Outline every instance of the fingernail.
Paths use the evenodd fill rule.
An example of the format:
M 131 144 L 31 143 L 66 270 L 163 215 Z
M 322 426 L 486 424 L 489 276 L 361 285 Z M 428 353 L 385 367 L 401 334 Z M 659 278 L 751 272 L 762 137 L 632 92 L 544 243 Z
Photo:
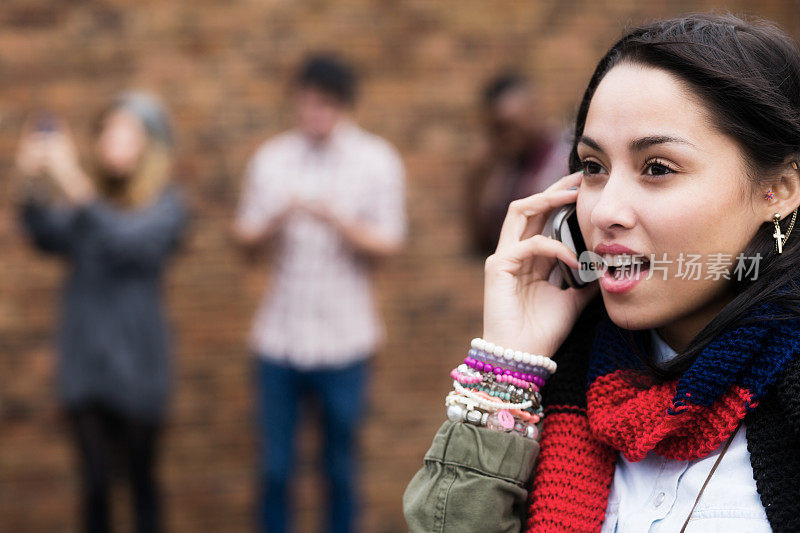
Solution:
M 567 190 L 571 191 L 572 190 L 577 190 L 578 188 L 578 186 L 574 186 L 567 189 Z

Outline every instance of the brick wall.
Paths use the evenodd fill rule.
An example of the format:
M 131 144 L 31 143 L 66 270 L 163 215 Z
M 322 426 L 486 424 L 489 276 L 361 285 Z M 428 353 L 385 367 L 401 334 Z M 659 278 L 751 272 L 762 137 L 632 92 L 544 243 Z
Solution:
M 472 336 L 480 333 L 482 260 L 468 257 L 462 221 L 463 169 L 475 141 L 475 90 L 493 71 L 515 65 L 541 81 L 544 108 L 557 120 L 568 119 L 598 57 L 627 23 L 681 12 L 712 9 L 757 13 L 779 22 L 795 35 L 800 31 L 798 2 L 777 0 L 656 2 L 567 0 L 556 2 L 462 0 L 458 2 L 363 0 L 321 1 L 255 0 L 160 2 L 153 0 L 4 0 L 0 6 L 0 356 L 0 532 L 73 532 L 76 489 L 72 452 L 53 395 L 54 359 L 51 346 L 55 301 L 64 266 L 35 254 L 21 237 L 8 196 L 17 133 L 27 113 L 45 106 L 64 116 L 83 137 L 89 119 L 116 90 L 136 85 L 162 93 L 174 113 L 180 141 L 178 178 L 191 196 L 195 217 L 189 244 L 168 275 L 166 290 L 176 334 L 177 377 L 171 422 L 164 440 L 161 468 L 170 531 L 249 531 L 254 480 L 254 448 L 251 419 L 251 383 L 246 346 L 247 331 L 266 273 L 243 265 L 225 238 L 245 162 L 257 143 L 288 126 L 283 82 L 306 50 L 331 48 L 344 52 L 364 75 L 363 96 L 357 117 L 364 126 L 390 139 L 401 151 L 407 164 L 411 235 L 407 250 L 379 275 L 379 296 L 389 332 L 388 344 L 377 359 L 363 435 L 363 529 L 376 533 L 404 531 L 400 497 L 443 417 L 442 397 L 449 386 L 448 372 Z M 296 488 L 301 531 L 311 531 L 319 518 L 318 438 L 314 418 L 303 421 Z M 119 524 L 128 524 L 126 493 L 116 494 Z

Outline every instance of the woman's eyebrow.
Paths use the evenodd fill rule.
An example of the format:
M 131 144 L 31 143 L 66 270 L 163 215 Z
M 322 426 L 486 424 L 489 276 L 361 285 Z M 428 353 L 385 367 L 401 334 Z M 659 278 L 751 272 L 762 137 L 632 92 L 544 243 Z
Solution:
M 629 144 L 629 151 L 640 151 L 646 148 L 657 144 L 674 143 L 684 144 L 695 147 L 695 145 L 685 139 L 676 136 L 664 135 L 652 135 L 633 140 Z M 584 144 L 597 151 L 604 152 L 604 151 L 598 142 L 589 136 L 583 135 L 578 139 L 578 144 Z
M 652 136 L 648 136 L 633 140 L 629 144 L 630 151 L 639 151 L 656 144 L 674 143 L 685 144 L 694 147 L 694 145 L 689 141 L 679 137 L 666 135 L 656 135 Z

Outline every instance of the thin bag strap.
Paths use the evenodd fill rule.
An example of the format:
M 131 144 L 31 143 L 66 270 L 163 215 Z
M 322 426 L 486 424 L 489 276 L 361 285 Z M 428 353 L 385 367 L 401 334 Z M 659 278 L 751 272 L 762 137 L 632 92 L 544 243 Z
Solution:
M 726 442 L 720 454 L 711 469 L 707 477 L 700 490 L 692 508 L 683 525 L 679 533 L 684 533 L 692 514 L 700 500 L 701 497 L 707 485 L 729 447 L 733 439 L 741 426 L 741 423 L 734 430 Z

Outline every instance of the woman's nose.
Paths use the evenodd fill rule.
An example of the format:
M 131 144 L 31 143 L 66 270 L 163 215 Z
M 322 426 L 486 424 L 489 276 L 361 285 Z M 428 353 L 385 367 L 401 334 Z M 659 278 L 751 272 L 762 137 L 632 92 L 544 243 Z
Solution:
M 612 231 L 627 228 L 632 228 L 637 221 L 633 204 L 634 199 L 630 185 L 625 185 L 625 178 L 618 175 L 609 175 L 596 201 L 591 210 L 590 220 L 593 226 L 604 231 Z

